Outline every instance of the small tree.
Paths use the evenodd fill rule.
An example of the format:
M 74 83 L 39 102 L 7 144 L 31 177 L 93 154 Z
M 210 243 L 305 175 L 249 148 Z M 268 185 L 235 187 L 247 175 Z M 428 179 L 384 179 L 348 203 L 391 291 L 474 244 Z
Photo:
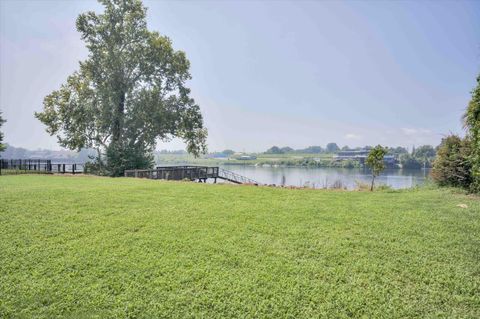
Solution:
M 385 169 L 384 156 L 387 154 L 388 150 L 380 145 L 375 146 L 377 147 L 372 148 L 367 157 L 366 162 L 367 166 L 369 166 L 372 172 L 372 181 L 370 190 L 373 191 L 375 178 Z
M 2 152 L 6 149 L 6 145 L 4 144 L 3 143 L 4 134 L 0 131 L 0 152 Z M 0 129 L 6 121 L 6 120 L 3 119 L 2 114 L 0 111 Z

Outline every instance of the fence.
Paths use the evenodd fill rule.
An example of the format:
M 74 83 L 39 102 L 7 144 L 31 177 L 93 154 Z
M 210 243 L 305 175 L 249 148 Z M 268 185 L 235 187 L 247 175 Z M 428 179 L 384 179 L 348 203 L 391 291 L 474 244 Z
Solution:
M 83 173 L 85 169 L 85 165 L 76 163 L 54 163 L 50 160 L 36 159 L 0 159 L 0 175 L 25 174 L 33 174 L 37 173 L 41 174 L 60 173 L 65 173 L 74 174 Z
M 216 184 L 217 178 L 237 184 L 246 184 L 259 185 L 259 183 L 251 179 L 233 172 L 216 167 L 200 166 L 164 166 L 162 167 L 156 167 L 156 169 L 138 170 L 125 170 L 124 175 L 126 177 L 130 177 L 154 179 L 175 180 L 186 180 L 196 181 L 194 180 L 205 182 L 209 179 L 213 179 Z
M 157 167 L 156 169 L 138 170 L 126 170 L 124 176 L 129 177 L 145 178 L 154 179 L 177 180 L 182 180 L 186 179 L 191 180 L 205 180 L 209 178 L 214 178 L 218 177 L 218 167 L 194 166 L 167 166 L 165 167 Z

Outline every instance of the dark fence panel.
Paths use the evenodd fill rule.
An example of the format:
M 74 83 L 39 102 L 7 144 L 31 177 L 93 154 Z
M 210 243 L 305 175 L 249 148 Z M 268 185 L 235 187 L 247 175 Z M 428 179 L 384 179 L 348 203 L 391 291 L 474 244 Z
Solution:
M 62 173 L 73 174 L 84 173 L 85 168 L 85 164 L 71 163 L 54 163 L 50 160 L 40 159 L 0 159 L 0 175 L 25 174 L 39 173 L 43 174 L 56 173 Z
M 163 167 L 156 167 L 156 169 L 138 170 L 126 170 L 124 176 L 129 177 L 146 178 L 153 179 L 176 180 L 205 180 L 209 178 L 218 178 L 218 167 L 196 166 L 165 166 Z
M 50 173 L 51 169 L 51 160 L 33 159 L 0 159 L 0 174 L 5 175 L 13 174 L 38 173 Z

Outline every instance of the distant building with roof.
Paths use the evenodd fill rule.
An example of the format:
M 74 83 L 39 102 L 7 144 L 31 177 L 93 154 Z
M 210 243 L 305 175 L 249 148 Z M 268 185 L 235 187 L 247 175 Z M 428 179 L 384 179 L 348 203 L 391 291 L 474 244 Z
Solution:
M 358 150 L 340 151 L 335 155 L 333 156 L 333 160 L 336 161 L 341 161 L 348 160 L 359 161 L 361 165 L 362 164 L 365 164 L 366 158 L 367 158 L 370 151 L 371 150 L 361 149 L 363 150 Z M 393 166 L 397 164 L 398 163 L 397 158 L 393 155 L 385 155 L 384 158 L 385 163 L 389 166 Z

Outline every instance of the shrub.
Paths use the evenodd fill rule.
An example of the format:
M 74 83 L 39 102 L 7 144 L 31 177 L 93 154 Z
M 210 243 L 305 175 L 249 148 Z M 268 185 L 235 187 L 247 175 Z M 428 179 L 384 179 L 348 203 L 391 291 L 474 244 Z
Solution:
M 464 115 L 464 121 L 467 133 L 471 141 L 471 146 L 470 161 L 472 165 L 471 171 L 472 177 L 472 182 L 470 186 L 470 189 L 475 192 L 480 192 L 480 75 L 477 78 L 477 86 L 472 92 L 472 98 L 470 102 Z
M 469 188 L 472 182 L 471 165 L 470 157 L 471 151 L 471 142 L 468 138 L 463 139 L 456 135 L 450 135 L 443 139 L 437 152 L 437 156 L 434 162 L 433 169 L 431 174 L 433 179 L 441 186 L 451 186 Z

